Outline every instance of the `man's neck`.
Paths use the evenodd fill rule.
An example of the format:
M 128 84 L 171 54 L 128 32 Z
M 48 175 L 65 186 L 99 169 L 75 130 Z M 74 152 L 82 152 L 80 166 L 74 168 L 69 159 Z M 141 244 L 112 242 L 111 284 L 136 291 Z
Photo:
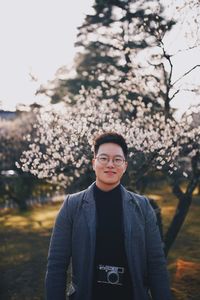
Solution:
M 110 185 L 100 184 L 96 181 L 96 184 L 97 188 L 104 192 L 108 192 L 112 190 L 117 187 L 120 183 L 121 182 L 119 182 L 114 185 Z

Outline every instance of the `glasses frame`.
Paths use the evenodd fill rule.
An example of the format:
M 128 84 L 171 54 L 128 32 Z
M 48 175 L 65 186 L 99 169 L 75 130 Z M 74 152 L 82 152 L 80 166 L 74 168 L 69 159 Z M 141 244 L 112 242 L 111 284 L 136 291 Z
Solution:
M 114 166 L 119 167 L 121 167 L 124 163 L 125 161 L 126 163 L 126 159 L 119 155 L 117 155 L 112 158 L 109 157 L 108 155 L 104 154 L 100 154 L 100 155 L 95 157 L 100 164 L 106 166 L 109 162 L 111 160 L 113 160 L 112 161 L 114 165 Z M 115 159 L 116 159 L 118 158 L 122 159 L 122 163 L 118 164 L 117 165 Z M 107 158 L 107 161 L 104 163 L 101 161 L 100 160 L 101 157 L 103 157 Z

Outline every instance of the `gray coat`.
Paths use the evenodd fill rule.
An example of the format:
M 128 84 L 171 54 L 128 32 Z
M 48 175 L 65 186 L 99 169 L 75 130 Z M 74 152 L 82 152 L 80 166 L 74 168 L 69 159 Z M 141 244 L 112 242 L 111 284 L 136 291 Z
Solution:
M 95 206 L 95 202 L 93 194 L 94 182 L 87 190 L 71 195 L 64 202 L 57 216 L 51 239 L 48 258 L 48 263 L 46 277 L 46 300 L 66 300 L 66 286 L 67 276 L 66 271 L 72 257 L 72 283 L 68 289 L 68 295 L 70 300 L 91 300 L 94 256 L 95 252 L 96 219 Z M 159 232 L 154 212 L 146 198 L 128 191 L 121 185 L 123 208 L 124 229 L 125 241 L 125 248 L 131 275 L 134 293 L 134 300 L 149 300 L 148 287 L 149 287 L 153 300 L 171 300 L 168 275 L 166 267 L 166 262 L 163 251 Z

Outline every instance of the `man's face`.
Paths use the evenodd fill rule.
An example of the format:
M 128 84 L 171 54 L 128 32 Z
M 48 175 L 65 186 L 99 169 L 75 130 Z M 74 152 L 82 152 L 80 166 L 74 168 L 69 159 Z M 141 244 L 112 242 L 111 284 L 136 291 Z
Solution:
M 92 162 L 93 166 L 93 170 L 95 171 L 96 177 L 96 184 L 101 190 L 108 191 L 116 187 L 120 182 L 122 176 L 126 170 L 127 166 L 122 148 L 118 145 L 114 143 L 106 143 L 99 146 L 98 152 Z M 115 160 L 116 164 L 114 162 Z M 107 158 L 107 163 L 106 161 Z

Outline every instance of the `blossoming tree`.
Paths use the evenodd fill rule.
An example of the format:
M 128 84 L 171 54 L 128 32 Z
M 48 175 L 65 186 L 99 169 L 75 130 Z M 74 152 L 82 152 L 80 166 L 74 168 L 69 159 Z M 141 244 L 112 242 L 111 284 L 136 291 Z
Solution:
M 88 172 L 91 172 L 90 162 L 92 157 L 92 140 L 95 134 L 109 130 L 118 132 L 124 135 L 130 149 L 129 158 L 129 169 L 132 175 L 137 181 L 137 175 L 142 176 L 144 172 L 160 170 L 169 176 L 174 192 L 178 199 L 178 205 L 174 216 L 165 237 L 165 250 L 167 254 L 179 231 L 184 221 L 190 206 L 193 192 L 199 181 L 200 173 L 199 168 L 200 126 L 193 127 L 193 121 L 192 114 L 197 112 L 200 108 L 198 107 L 193 108 L 184 115 L 179 123 L 170 118 L 166 120 L 165 115 L 161 112 L 155 113 L 151 104 L 145 105 L 141 97 L 133 101 L 128 99 L 126 89 L 122 90 L 118 102 L 111 99 L 99 100 L 102 96 L 102 90 L 99 88 L 88 90 L 82 89 L 77 97 L 76 104 L 63 107 L 62 111 L 57 111 L 53 108 L 41 109 L 36 126 L 36 135 L 33 141 L 29 135 L 29 149 L 22 154 L 19 166 L 25 171 L 29 171 L 40 178 L 45 178 L 67 187 L 71 185 L 72 181 L 80 178 L 84 178 Z M 181 188 L 181 184 L 184 177 L 187 182 L 187 187 L 185 193 Z M 138 157 L 142 157 L 142 163 L 138 163 Z M 186 163 L 183 161 L 187 155 Z

